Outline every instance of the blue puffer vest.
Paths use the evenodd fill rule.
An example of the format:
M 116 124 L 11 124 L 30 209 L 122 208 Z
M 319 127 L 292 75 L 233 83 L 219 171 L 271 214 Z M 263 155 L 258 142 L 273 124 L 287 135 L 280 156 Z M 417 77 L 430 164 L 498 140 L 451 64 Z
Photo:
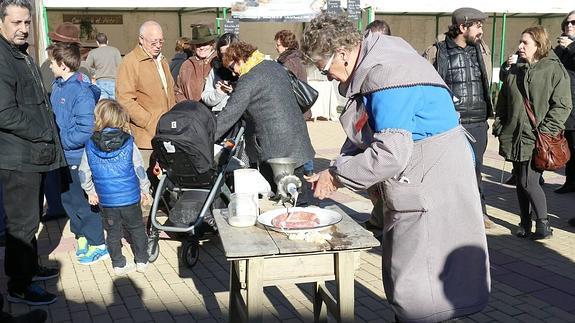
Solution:
M 94 137 L 88 141 L 86 148 L 86 152 L 88 163 L 92 172 L 92 176 L 96 191 L 98 195 L 100 205 L 104 207 L 117 207 L 126 206 L 138 203 L 141 197 L 140 192 L 139 181 L 135 173 L 132 157 L 133 151 L 133 137 L 130 136 L 117 150 L 107 151 L 102 151 L 94 141 Z

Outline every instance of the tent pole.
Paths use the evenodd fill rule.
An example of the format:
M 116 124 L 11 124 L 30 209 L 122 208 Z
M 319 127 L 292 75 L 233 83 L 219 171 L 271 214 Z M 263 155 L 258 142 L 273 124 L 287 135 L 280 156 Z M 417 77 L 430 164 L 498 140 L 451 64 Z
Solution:
M 179 37 L 182 37 L 183 36 L 182 29 L 182 14 L 181 10 L 178 10 L 178 23 L 179 33 Z
M 496 27 L 497 17 L 497 13 L 494 13 L 493 16 L 493 20 L 492 25 L 493 23 L 492 30 L 492 37 L 491 48 L 491 52 L 494 53 L 495 49 L 495 45 L 496 41 L 495 39 L 496 35 Z M 494 66 L 494 59 L 495 61 L 494 55 L 492 55 L 491 58 L 491 65 Z
M 216 31 L 218 35 L 221 35 L 220 14 L 220 7 L 216 8 Z
M 439 17 L 440 19 L 439 15 L 436 15 L 435 18 L 435 37 L 437 41 L 437 38 L 439 34 Z
M 505 44 L 506 22 L 507 14 L 503 12 L 502 19 L 502 29 L 501 34 L 500 53 L 500 60 L 499 65 L 502 66 L 505 60 L 504 56 L 505 46 Z M 501 88 L 502 82 L 500 79 L 499 84 L 499 89 Z
M 46 42 L 46 47 L 47 47 L 51 44 L 51 40 L 49 36 L 48 35 L 49 30 L 47 12 L 46 8 L 43 3 L 42 1 L 42 7 L 44 22 L 44 30 Z

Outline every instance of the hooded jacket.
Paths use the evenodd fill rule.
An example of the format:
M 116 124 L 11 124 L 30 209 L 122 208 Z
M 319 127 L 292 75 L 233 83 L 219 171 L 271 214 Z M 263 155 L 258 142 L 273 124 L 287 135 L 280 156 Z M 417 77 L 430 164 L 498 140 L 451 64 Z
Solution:
M 0 169 L 28 172 L 44 172 L 59 168 L 66 165 L 57 130 L 50 101 L 44 88 L 38 67 L 26 52 L 26 46 L 15 47 L 0 35 L 0 151 Z
M 83 81 L 81 73 L 76 72 L 66 80 L 60 77 L 55 80 L 52 86 L 51 102 L 56 117 L 56 121 L 59 128 L 60 136 L 62 145 L 68 165 L 79 165 L 81 160 L 83 150 L 93 131 L 94 123 L 94 112 L 95 104 L 99 99 L 101 92 L 97 86 Z
M 104 207 L 118 207 L 132 205 L 140 201 L 141 192 L 148 192 L 150 184 L 142 164 L 142 158 L 134 142 L 133 137 L 119 129 L 113 128 L 106 128 L 100 132 L 95 132 L 87 144 L 80 168 L 83 189 L 89 194 L 97 193 L 100 205 Z
M 545 133 L 556 135 L 562 130 L 572 108 L 572 102 L 569 75 L 554 52 L 550 51 L 548 55 L 534 64 L 530 64 L 522 60 L 511 67 L 498 97 L 496 108 L 496 117 L 493 126 L 493 134 L 499 138 L 500 145 L 498 154 L 511 161 L 529 161 L 533 153 L 536 137 L 528 117 L 521 92 L 525 91 L 535 115 L 538 130 Z

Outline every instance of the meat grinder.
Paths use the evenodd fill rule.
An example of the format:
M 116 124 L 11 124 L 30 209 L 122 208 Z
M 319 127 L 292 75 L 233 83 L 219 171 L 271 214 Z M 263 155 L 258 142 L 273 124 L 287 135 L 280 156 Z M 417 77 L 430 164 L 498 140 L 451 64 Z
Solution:
M 273 172 L 274 180 L 277 186 L 277 193 L 280 197 L 280 201 L 284 204 L 288 202 L 295 206 L 298 194 L 298 190 L 302 184 L 301 180 L 296 176 L 294 174 L 294 170 L 297 162 L 291 158 L 273 158 L 266 161 L 271 167 Z

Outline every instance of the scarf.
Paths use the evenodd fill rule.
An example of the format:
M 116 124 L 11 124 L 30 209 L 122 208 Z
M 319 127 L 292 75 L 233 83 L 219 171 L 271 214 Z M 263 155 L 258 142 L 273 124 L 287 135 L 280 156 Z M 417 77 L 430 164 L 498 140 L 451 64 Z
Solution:
M 258 50 L 255 50 L 250 56 L 247 60 L 240 68 L 240 76 L 241 76 L 249 72 L 252 68 L 260 63 L 264 60 L 265 55 Z

